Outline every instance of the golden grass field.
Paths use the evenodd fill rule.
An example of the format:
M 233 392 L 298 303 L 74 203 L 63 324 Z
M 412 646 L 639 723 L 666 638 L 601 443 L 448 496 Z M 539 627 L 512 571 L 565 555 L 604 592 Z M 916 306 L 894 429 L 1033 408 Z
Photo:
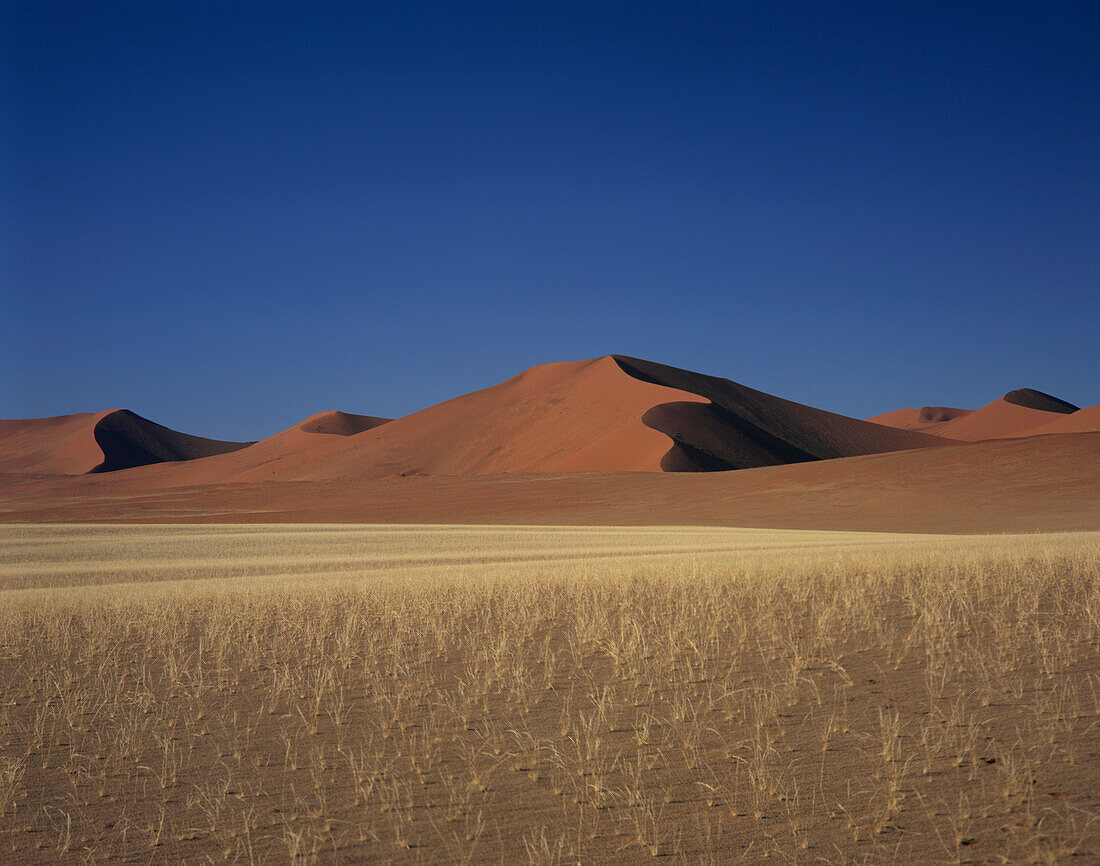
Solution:
M 0 526 L 0 862 L 176 862 L 627 863 L 648 862 L 955 863 L 1100 862 L 1100 532 L 1014 536 L 930 536 L 730 529 L 317 526 Z

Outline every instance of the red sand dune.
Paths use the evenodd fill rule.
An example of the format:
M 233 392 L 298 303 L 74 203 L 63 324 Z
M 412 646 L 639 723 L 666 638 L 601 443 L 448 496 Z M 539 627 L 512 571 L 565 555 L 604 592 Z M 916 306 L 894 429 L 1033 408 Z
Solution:
M 0 421 L 0 473 L 47 474 L 71 475 L 106 472 L 163 462 L 186 461 L 239 450 L 250 444 L 208 439 L 171 430 L 123 408 L 96 413 L 84 413 L 39 419 L 11 420 Z
M 624 374 L 611 357 L 536 366 L 500 384 L 441 403 L 351 438 L 317 447 L 308 456 L 290 455 L 277 463 L 234 475 L 240 480 L 342 478 L 361 478 L 418 474 L 480 474 L 612 470 L 658 470 L 661 458 L 672 444 L 667 437 L 643 425 L 641 416 L 654 405 L 671 400 L 702 400 L 695 395 L 644 383 Z
M 280 467 L 283 471 L 311 462 L 316 452 L 388 423 L 391 419 L 359 415 L 333 410 L 315 414 L 290 427 L 234 452 L 221 454 L 190 462 L 185 466 L 180 465 L 143 467 L 124 474 L 119 482 L 136 486 L 181 486 L 227 482 L 234 480 L 256 480 L 270 477 L 273 467 Z
M 450 475 L 627 470 L 652 472 L 741 468 L 940 445 L 941 439 L 874 425 L 771 397 L 728 381 L 620 356 L 606 356 L 589 360 L 537 366 L 498 385 L 441 403 L 345 440 L 328 443 L 257 465 L 246 465 L 248 451 L 218 462 L 238 464 L 223 480 L 361 479 L 400 475 Z M 204 463 L 177 475 L 180 483 L 210 468 Z
M 869 418 L 869 422 L 897 428 L 924 432 L 934 435 L 941 435 L 945 424 L 959 418 L 972 414 L 973 410 L 961 409 L 950 407 L 926 407 L 916 408 L 903 408 Z
M 304 433 L 315 434 L 349 436 L 374 428 L 388 422 L 392 419 L 346 413 L 338 410 L 333 410 L 316 414 L 306 419 L 296 428 Z
M 0 474 L 0 492 L 0 520 L 273 521 L 698 524 L 932 531 L 995 531 L 1100 527 L 1100 432 L 1064 432 L 1100 426 L 1100 406 L 1067 414 L 1067 405 L 1035 392 L 1015 392 L 975 412 L 937 408 L 893 412 L 879 420 L 962 427 L 955 435 L 1029 437 L 967 443 L 841 416 L 767 395 L 732 382 L 623 356 L 610 357 L 537 367 L 500 384 L 394 420 L 325 412 L 248 447 L 188 437 L 121 411 L 0 424 Z M 133 466 L 137 459 L 182 460 L 204 452 L 211 456 L 158 465 Z M 125 471 L 65 477 L 129 463 Z M 676 471 L 736 467 L 738 472 Z
M 127 473 L 132 483 L 177 486 L 234 481 L 360 479 L 400 475 L 450 475 L 594 471 L 697 471 L 738 469 L 943 445 L 945 441 L 925 434 L 873 424 L 783 400 L 726 380 L 623 356 L 606 356 L 589 360 L 536 366 L 498 385 L 441 403 L 395 421 L 334 413 L 320 415 L 248 447 L 181 466 L 152 467 Z
M 1024 432 L 1059 419 L 1077 411 L 1077 407 L 1045 393 L 1026 388 L 1013 391 L 977 410 L 966 410 L 943 407 L 923 407 L 919 409 L 901 409 L 867 419 L 872 422 L 903 429 L 916 430 L 959 441 L 978 441 L 1032 434 Z

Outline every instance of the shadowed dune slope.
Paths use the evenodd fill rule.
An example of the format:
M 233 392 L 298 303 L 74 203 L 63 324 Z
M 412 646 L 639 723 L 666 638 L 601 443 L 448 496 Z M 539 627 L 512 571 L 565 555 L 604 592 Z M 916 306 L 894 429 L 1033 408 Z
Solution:
M 661 469 L 671 472 L 742 469 L 920 448 L 935 447 L 947 444 L 936 437 L 863 421 L 775 397 L 734 382 L 639 359 L 616 355 L 611 357 L 628 374 L 643 381 L 695 394 L 709 402 L 668 402 L 653 407 L 642 417 L 645 424 L 668 435 L 675 444 L 661 459 Z
M 250 444 L 208 439 L 179 432 L 155 423 L 128 410 L 119 409 L 96 413 L 84 413 L 40 419 L 0 421 L 0 472 L 30 474 L 54 474 L 69 475 L 107 472 L 164 462 L 186 461 L 239 450 Z
M 1079 407 L 1058 398 L 1037 390 L 1028 388 L 1024 388 L 1011 391 L 1005 394 L 1002 399 L 1008 403 L 1032 409 L 1055 413 L 1070 414 L 1078 411 Z

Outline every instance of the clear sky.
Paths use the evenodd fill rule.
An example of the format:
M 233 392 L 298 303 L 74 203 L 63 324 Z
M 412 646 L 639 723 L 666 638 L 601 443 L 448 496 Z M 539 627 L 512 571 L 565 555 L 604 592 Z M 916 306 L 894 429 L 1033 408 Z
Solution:
M 312 2 L 0 1 L 0 417 L 33 417 L 124 406 L 176 429 L 219 438 L 257 439 L 324 408 L 396 416 L 502 380 L 536 363 L 624 353 L 715 374 L 788 398 L 857 416 L 923 403 L 976 407 L 1015 387 L 1036 387 L 1082 405 L 1100 402 L 1100 2 L 821 2 Z

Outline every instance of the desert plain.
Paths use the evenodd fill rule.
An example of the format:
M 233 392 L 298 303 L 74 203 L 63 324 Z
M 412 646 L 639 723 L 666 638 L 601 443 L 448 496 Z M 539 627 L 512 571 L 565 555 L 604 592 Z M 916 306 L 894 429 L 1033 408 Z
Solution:
M 793 403 L 720 379 L 618 355 L 544 367 L 397 420 L 327 411 L 252 444 L 182 435 L 123 409 L 0 424 L 0 859 L 15 862 L 741 863 L 1055 863 L 1100 861 L 1100 458 L 1097 411 L 1020 388 L 976 410 L 921 406 L 860 420 Z

